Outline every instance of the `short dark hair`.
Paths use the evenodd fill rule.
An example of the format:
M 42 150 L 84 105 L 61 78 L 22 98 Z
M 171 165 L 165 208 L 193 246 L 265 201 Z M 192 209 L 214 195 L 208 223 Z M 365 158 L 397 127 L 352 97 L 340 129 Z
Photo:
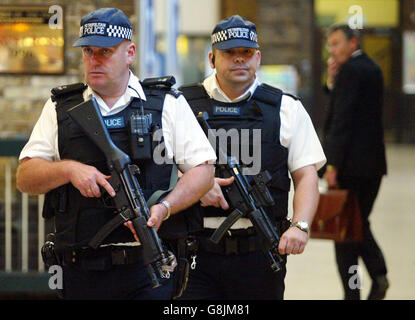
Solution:
M 360 35 L 358 29 L 354 29 L 350 28 L 350 26 L 346 24 L 334 24 L 330 26 L 327 31 L 327 37 L 333 33 L 337 31 L 342 31 L 345 36 L 346 36 L 347 40 L 351 40 L 352 38 L 356 38 L 358 41 L 358 48 L 360 48 Z

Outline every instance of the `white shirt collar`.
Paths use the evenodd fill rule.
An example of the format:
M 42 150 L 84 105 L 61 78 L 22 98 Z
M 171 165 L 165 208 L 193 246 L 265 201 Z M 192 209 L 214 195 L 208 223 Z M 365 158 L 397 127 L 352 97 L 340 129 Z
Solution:
M 138 78 L 130 70 L 129 77 L 129 81 L 125 92 L 110 109 L 102 98 L 88 86 L 84 93 L 84 100 L 88 99 L 92 97 L 96 98 L 101 111 L 102 115 L 105 116 L 111 115 L 119 112 L 127 106 L 133 98 L 140 98 L 146 100 L 144 92 Z
M 257 87 L 260 83 L 257 76 L 251 86 L 241 95 L 235 99 L 231 100 L 223 91 L 220 87 L 217 81 L 216 74 L 215 70 L 209 77 L 204 80 L 203 85 L 207 92 L 210 97 L 216 100 L 223 102 L 238 102 L 250 98 L 253 94 Z
M 362 50 L 361 49 L 357 49 L 359 50 L 354 51 L 351 56 L 354 57 L 358 56 L 362 54 Z

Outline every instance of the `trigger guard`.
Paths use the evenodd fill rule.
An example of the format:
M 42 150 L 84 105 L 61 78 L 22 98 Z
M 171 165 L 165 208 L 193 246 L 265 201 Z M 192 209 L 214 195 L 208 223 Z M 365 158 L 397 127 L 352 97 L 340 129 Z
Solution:
M 113 200 L 113 198 L 103 187 L 99 186 L 101 194 L 101 198 L 100 198 L 104 206 L 104 207 L 109 208 L 116 209 L 115 204 Z

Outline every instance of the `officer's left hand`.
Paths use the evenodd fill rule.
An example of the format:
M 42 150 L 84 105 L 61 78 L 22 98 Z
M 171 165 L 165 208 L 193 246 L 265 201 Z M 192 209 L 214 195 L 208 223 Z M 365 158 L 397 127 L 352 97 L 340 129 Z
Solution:
M 158 230 L 163 220 L 167 215 L 168 211 L 166 207 L 162 204 L 159 203 L 154 205 L 150 208 L 150 214 L 151 214 L 150 218 L 146 224 L 150 227 L 155 227 L 157 231 Z
M 291 227 L 285 232 L 284 232 L 280 239 L 278 250 L 280 254 L 299 254 L 303 253 L 303 252 L 308 240 L 308 236 L 307 232 L 305 232 L 296 227 Z
M 148 227 L 153 227 L 153 226 L 158 230 L 164 218 L 167 214 L 167 209 L 164 205 L 160 204 L 155 204 L 157 205 L 153 205 L 150 209 L 150 218 L 147 223 Z M 128 227 L 133 234 L 136 241 L 140 243 L 140 241 L 137 234 L 135 229 L 134 229 L 132 221 L 128 221 L 124 223 L 124 226 Z

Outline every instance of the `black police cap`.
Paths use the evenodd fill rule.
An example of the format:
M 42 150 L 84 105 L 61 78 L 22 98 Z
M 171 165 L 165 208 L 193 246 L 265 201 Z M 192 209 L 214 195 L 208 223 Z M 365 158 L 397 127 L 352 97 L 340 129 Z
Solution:
M 219 22 L 214 29 L 211 36 L 212 45 L 214 45 L 216 49 L 223 50 L 238 47 L 259 48 L 256 29 L 255 24 L 242 17 L 238 15 L 234 15 Z
M 124 40 L 132 40 L 132 26 L 128 18 L 120 9 L 114 8 L 101 8 L 86 15 L 81 19 L 80 37 L 73 45 L 74 47 L 85 46 L 108 47 L 116 46 Z

